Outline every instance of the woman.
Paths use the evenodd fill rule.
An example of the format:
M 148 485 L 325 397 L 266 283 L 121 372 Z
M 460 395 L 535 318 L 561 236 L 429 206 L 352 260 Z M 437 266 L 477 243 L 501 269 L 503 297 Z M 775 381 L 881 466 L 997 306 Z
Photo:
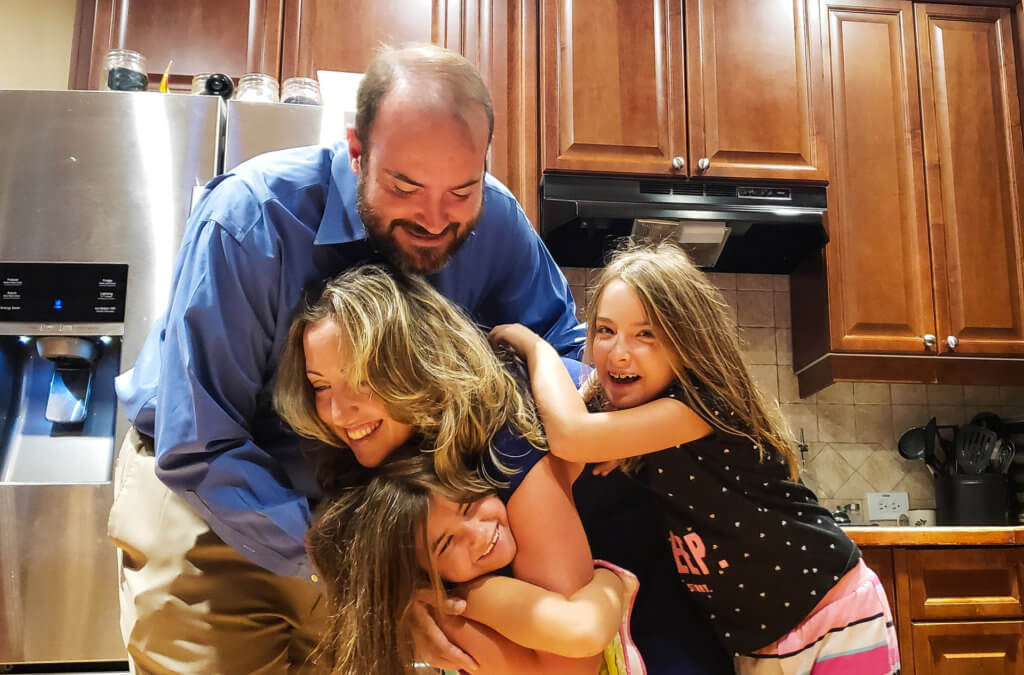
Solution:
M 371 565 L 354 553 L 395 538 L 380 536 L 380 523 L 395 523 L 359 512 L 360 505 L 377 503 L 366 490 L 366 477 L 352 479 L 350 455 L 337 450 L 345 447 L 362 467 L 379 467 L 400 447 L 431 451 L 436 486 L 450 502 L 469 510 L 499 486 L 508 497 L 508 522 L 515 531 L 515 554 L 509 559 L 514 576 L 571 600 L 589 583 L 611 585 L 605 576 L 595 578 L 590 551 L 571 497 L 572 468 L 543 453 L 544 442 L 528 391 L 495 356 L 483 335 L 465 316 L 422 280 L 397 275 L 380 267 L 371 266 L 345 271 L 303 308 L 293 324 L 278 374 L 274 403 L 283 418 L 301 435 L 321 441 L 316 471 L 329 505 L 342 503 L 339 527 L 363 528 L 362 540 L 331 536 L 310 540 L 335 546 L 336 557 L 313 545 L 335 612 L 327 638 L 340 672 L 402 672 L 410 669 L 412 650 L 406 610 L 414 591 L 427 588 L 427 577 L 410 568 L 383 576 L 378 573 L 398 555 L 389 548 Z M 522 646 L 473 620 L 443 622 L 450 636 L 479 661 L 483 672 L 514 672 L 528 662 L 530 671 L 597 673 L 599 662 L 592 643 L 565 657 L 545 649 L 574 650 L 518 635 L 529 644 Z M 399 584 L 386 595 L 372 598 L 371 613 L 346 614 L 353 589 L 387 590 L 385 584 Z M 405 547 L 413 548 L 423 524 L 423 510 L 406 509 Z M 489 605 L 473 596 L 494 596 L 470 592 L 467 596 L 467 617 L 482 617 Z M 605 602 L 602 616 L 619 626 L 622 606 Z M 417 569 L 437 571 L 433 559 L 423 547 Z M 384 637 L 378 642 L 354 637 L 353 627 Z M 479 584 L 472 590 L 506 588 L 510 580 Z M 360 574 L 377 575 L 373 584 L 354 584 Z M 489 564 L 471 566 L 471 572 L 494 572 Z M 610 597 L 591 587 L 586 598 Z M 384 623 L 376 630 L 366 616 Z M 441 513 L 440 505 L 426 513 Z

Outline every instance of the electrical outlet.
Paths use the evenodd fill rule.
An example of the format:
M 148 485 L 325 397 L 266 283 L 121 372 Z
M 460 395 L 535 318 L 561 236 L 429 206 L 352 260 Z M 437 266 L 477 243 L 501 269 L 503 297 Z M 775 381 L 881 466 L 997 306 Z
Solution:
M 907 492 L 893 492 L 889 493 L 866 493 L 868 519 L 872 521 L 879 520 L 897 520 L 900 515 L 909 511 L 909 501 Z

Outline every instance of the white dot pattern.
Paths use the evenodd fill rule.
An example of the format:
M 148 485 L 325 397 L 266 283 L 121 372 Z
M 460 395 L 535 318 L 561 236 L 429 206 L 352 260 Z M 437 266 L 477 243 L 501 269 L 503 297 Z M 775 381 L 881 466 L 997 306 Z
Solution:
M 759 446 L 748 439 L 716 429 L 714 419 L 725 414 L 724 409 L 709 405 L 713 418 L 697 410 L 715 430 L 706 438 L 657 453 L 654 469 L 642 474 L 649 487 L 666 499 L 668 522 L 674 534 L 672 549 L 680 578 L 696 602 L 705 608 L 730 650 L 748 654 L 796 626 L 857 558 L 851 545 L 804 485 L 790 481 L 784 457 L 773 448 L 766 446 L 762 462 Z M 767 591 L 786 588 L 785 593 Z

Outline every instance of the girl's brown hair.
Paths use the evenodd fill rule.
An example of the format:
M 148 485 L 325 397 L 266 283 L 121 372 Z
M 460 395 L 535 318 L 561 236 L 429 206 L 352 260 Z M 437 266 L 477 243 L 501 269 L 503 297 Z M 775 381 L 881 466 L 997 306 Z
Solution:
M 466 315 L 425 281 L 373 264 L 349 269 L 327 283 L 320 293 L 300 307 L 291 328 L 278 370 L 274 396 L 275 410 L 299 434 L 331 446 L 318 462 L 318 478 L 323 485 L 336 462 L 331 459 L 331 449 L 346 445 L 317 415 L 314 392 L 306 376 L 303 336 L 308 326 L 325 318 L 335 322 L 350 345 L 351 360 L 344 374 L 352 388 L 366 388 L 385 403 L 392 418 L 412 426 L 421 448 L 433 453 L 435 473 L 443 483 L 455 489 L 474 492 L 494 487 L 478 473 L 482 455 L 491 448 L 491 440 L 506 423 L 537 448 L 546 448 L 529 390 L 518 382 L 493 351 L 485 336 Z M 503 468 L 492 454 L 496 466 Z
M 487 493 L 465 494 L 445 488 L 434 474 L 430 456 L 416 453 L 408 457 L 389 461 L 372 470 L 362 470 L 353 475 L 350 485 L 324 498 L 319 515 L 307 535 L 307 549 L 324 585 L 329 614 L 328 626 L 312 658 L 318 662 L 328 660 L 331 673 L 345 675 L 381 674 L 410 675 L 414 672 L 413 643 L 408 609 L 417 591 L 433 588 L 439 600 L 443 597 L 440 580 L 434 568 L 422 569 L 417 551 L 427 551 L 425 525 L 431 492 L 461 504 L 483 497 Z
M 799 466 L 794 441 L 777 405 L 768 401 L 755 384 L 743 361 L 736 324 L 722 295 L 679 247 L 670 241 L 652 245 L 626 244 L 612 255 L 593 289 L 587 312 L 588 345 L 593 343 L 597 322 L 598 303 L 604 290 L 612 281 L 621 280 L 636 293 L 657 335 L 669 353 L 675 375 L 687 398 L 686 404 L 702 412 L 720 430 L 750 438 L 759 449 L 763 461 L 765 457 L 765 445 L 775 448 L 784 456 L 794 480 L 799 476 Z M 699 382 L 714 399 L 734 412 L 735 424 L 727 424 L 723 417 L 716 417 L 694 387 Z M 604 399 L 594 371 L 586 386 L 598 405 Z

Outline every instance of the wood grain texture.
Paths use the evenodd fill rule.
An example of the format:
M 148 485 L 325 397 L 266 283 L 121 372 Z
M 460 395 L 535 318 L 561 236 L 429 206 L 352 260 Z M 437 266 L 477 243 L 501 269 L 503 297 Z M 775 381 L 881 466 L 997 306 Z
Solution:
M 542 169 L 651 174 L 685 174 L 672 169 L 672 158 L 685 155 L 686 142 L 681 0 L 543 0 L 541 33 Z
M 925 157 L 935 299 L 940 345 L 945 351 L 960 354 L 1024 354 L 1024 229 L 1021 218 L 1024 155 L 1010 10 L 995 8 L 923 4 L 915 6 L 919 57 Z M 956 336 L 960 344 L 953 350 L 945 345 L 946 336 Z
M 822 54 L 817 0 L 693 0 L 686 2 L 686 63 L 691 175 L 726 177 L 828 180 L 829 170 L 824 114 L 825 93 L 822 86 Z M 702 157 L 710 161 L 710 168 L 701 172 L 696 164 Z
M 822 3 L 822 30 L 827 54 L 826 79 L 830 90 L 833 169 L 829 192 L 830 243 L 827 247 L 832 349 L 839 351 L 874 352 L 938 353 L 924 345 L 923 335 L 936 333 L 931 270 L 912 4 L 902 0 L 835 0 Z

